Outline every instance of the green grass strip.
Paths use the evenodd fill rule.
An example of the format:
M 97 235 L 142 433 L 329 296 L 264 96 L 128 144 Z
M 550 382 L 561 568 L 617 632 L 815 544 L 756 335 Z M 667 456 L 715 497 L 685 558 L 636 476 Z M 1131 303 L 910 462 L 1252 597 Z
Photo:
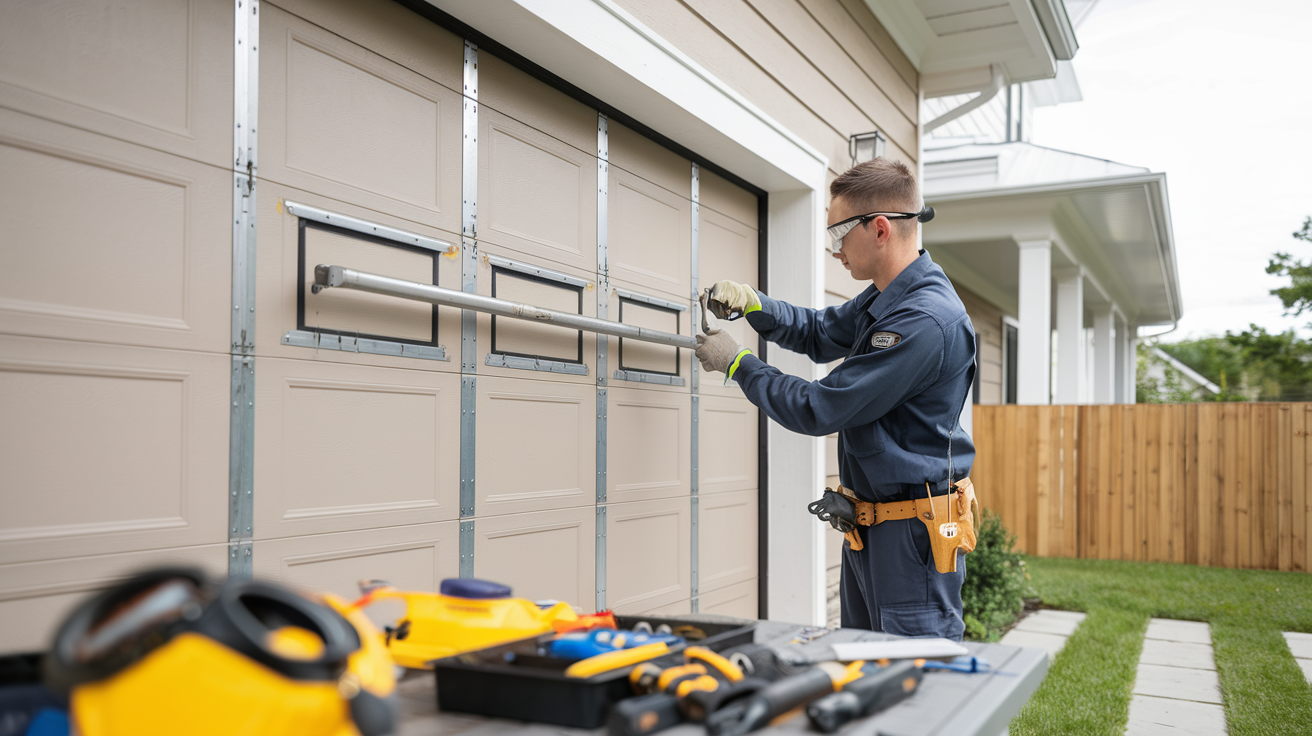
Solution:
M 1175 564 L 1045 558 L 1026 558 L 1031 582 L 1047 607 L 1088 612 L 1088 617 L 1058 656 L 1042 686 L 1011 726 L 1013 734 L 1123 734 L 1146 619 L 1153 617 L 1210 622 L 1214 651 L 1230 734 L 1237 736 L 1277 733 L 1312 733 L 1312 691 L 1279 633 L 1285 631 L 1312 632 L 1312 574 L 1227 569 Z
M 1104 608 L 1087 611 L 1088 615 L 1053 663 L 1044 684 L 1011 724 L 1009 733 L 1018 736 L 1045 734 L 1092 734 L 1119 736 L 1124 732 L 1130 698 L 1147 618 L 1139 613 Z

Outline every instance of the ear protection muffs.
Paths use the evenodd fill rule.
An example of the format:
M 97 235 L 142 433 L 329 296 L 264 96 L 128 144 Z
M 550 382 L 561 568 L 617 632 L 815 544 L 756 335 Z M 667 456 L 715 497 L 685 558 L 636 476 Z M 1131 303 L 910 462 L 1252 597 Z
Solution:
M 80 604 L 59 628 L 44 665 L 45 682 L 52 690 L 72 691 L 72 714 L 85 734 L 221 733 L 247 732 L 252 724 L 260 733 L 321 734 L 335 736 L 381 736 L 395 731 L 395 710 L 389 699 L 395 688 L 392 662 L 378 632 L 366 618 L 327 595 L 322 604 L 273 583 L 231 578 L 221 586 L 212 585 L 199 569 L 161 568 L 140 573 Z M 202 715 L 195 708 L 209 708 L 212 712 Z

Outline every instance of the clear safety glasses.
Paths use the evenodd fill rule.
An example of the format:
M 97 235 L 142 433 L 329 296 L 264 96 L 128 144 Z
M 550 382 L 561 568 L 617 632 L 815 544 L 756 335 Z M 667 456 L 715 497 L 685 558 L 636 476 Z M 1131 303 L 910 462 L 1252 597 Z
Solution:
M 918 213 L 898 212 L 874 212 L 852 217 L 830 226 L 826 228 L 831 240 L 826 249 L 831 253 L 841 252 L 843 238 L 857 226 L 863 225 L 877 217 L 883 216 L 890 220 L 916 219 L 920 222 L 927 222 L 933 219 L 934 211 L 932 207 L 926 206 Z

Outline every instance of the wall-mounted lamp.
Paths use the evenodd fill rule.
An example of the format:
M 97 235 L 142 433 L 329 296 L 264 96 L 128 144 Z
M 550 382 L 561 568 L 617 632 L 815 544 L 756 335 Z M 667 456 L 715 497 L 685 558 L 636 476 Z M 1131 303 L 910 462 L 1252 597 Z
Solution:
M 851 165 L 862 163 L 884 155 L 886 138 L 879 130 L 867 133 L 853 134 L 849 139 L 849 152 L 851 159 Z

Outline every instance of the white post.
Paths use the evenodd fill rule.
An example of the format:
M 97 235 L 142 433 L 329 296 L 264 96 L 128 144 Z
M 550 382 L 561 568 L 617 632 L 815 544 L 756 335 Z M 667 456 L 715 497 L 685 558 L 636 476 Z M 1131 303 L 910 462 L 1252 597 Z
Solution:
M 1017 404 L 1047 404 L 1051 402 L 1050 381 L 1051 359 L 1051 240 L 1019 242 L 1018 322 L 1017 377 Z
M 1117 336 L 1114 332 L 1115 313 L 1112 304 L 1097 307 L 1094 317 L 1094 339 L 1093 402 L 1097 404 L 1116 404 L 1118 380 L 1116 364 L 1117 351 L 1114 341 Z
M 1081 397 L 1081 382 L 1084 362 L 1083 272 L 1080 267 L 1059 270 L 1056 282 L 1057 342 L 1057 383 L 1054 393 L 1054 404 L 1079 404 Z
M 767 440 L 769 449 L 767 519 L 768 546 L 767 581 L 767 613 L 771 620 L 823 626 L 826 618 L 824 525 L 806 510 L 807 504 L 817 499 L 825 484 L 825 438 L 799 435 L 768 421 Z M 822 188 L 769 193 L 768 295 L 799 306 L 823 308 L 823 211 Z M 784 372 L 811 381 L 820 379 L 824 369 L 803 355 L 772 347 L 766 355 L 769 363 Z
M 1124 403 L 1133 404 L 1136 400 L 1136 381 L 1137 359 L 1135 348 L 1136 327 L 1127 321 L 1123 319 L 1118 321 L 1115 343 L 1116 349 L 1115 359 L 1117 403 Z

